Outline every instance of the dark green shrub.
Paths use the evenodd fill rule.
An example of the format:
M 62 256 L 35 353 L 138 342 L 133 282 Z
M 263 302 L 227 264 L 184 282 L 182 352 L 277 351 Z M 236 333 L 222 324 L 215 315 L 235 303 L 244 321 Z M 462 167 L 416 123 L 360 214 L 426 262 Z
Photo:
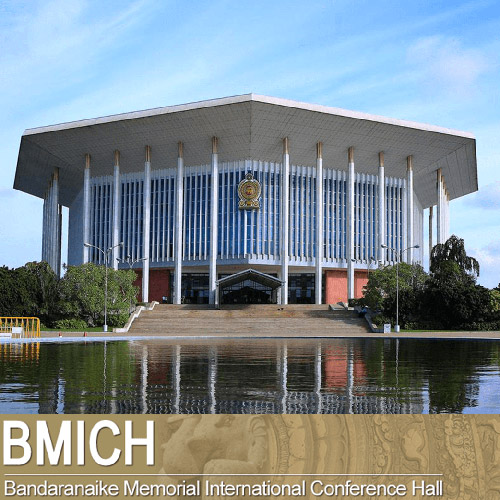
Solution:
M 62 330 L 79 330 L 83 331 L 88 328 L 88 324 L 84 320 L 76 318 L 70 318 L 68 319 L 61 319 L 54 322 L 54 328 Z
M 127 313 L 121 312 L 123 313 L 114 314 L 110 314 L 107 319 L 108 321 L 108 326 L 112 327 L 121 328 L 125 325 L 129 318 L 129 314 Z

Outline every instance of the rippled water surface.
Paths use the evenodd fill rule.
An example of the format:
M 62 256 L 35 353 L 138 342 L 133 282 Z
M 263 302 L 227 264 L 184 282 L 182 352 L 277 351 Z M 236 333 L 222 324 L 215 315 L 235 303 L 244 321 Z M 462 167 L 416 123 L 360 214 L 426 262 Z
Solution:
M 206 343 L 157 340 L 74 342 L 0 343 L 0 413 L 421 413 L 456 412 L 500 413 L 500 341 L 482 341 L 359 339 L 333 339 L 298 341 L 223 341 Z

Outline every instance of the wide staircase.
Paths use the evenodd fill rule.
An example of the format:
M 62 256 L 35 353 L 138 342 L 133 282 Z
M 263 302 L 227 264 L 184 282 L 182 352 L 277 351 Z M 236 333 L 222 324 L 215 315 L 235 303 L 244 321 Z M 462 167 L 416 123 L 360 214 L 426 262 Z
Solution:
M 364 336 L 369 330 L 366 321 L 354 312 L 343 308 L 332 308 L 327 305 L 237 305 L 225 306 L 217 310 L 210 306 L 196 305 L 170 305 L 160 304 L 150 311 L 144 311 L 133 324 L 129 333 L 133 335 L 194 336 L 247 337 L 331 337 Z

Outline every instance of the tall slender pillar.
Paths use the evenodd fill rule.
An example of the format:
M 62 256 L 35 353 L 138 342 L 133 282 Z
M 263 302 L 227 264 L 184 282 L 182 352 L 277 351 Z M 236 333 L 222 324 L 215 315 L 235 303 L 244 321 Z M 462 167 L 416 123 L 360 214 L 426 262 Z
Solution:
M 114 169 L 113 192 L 113 208 L 112 239 L 112 244 L 113 248 L 112 255 L 112 263 L 113 269 L 118 270 L 118 260 L 120 250 L 118 246 L 120 241 L 120 221 L 121 199 L 120 169 L 120 152 L 116 149 L 114 152 Z
M 61 262 L 62 238 L 62 206 L 60 203 L 58 207 L 59 214 L 58 212 L 58 247 L 57 261 L 59 265 L 58 270 L 59 268 L 58 277 L 60 277 Z
M 48 191 L 47 189 L 44 195 L 43 208 L 43 213 L 42 236 L 42 250 L 41 261 L 47 261 L 46 250 L 48 233 L 47 224 L 48 201 Z
M 51 236 L 50 229 L 51 211 L 52 181 L 51 179 L 48 183 L 45 195 L 44 204 L 44 225 L 42 247 L 42 258 L 45 262 L 50 263 L 50 240 Z
M 437 206 L 436 223 L 437 221 L 436 240 L 437 244 L 443 243 L 442 232 L 443 208 L 442 177 L 442 173 L 441 169 L 437 169 Z
M 90 166 L 91 158 L 90 154 L 85 154 L 85 167 L 84 172 L 83 195 L 83 243 L 90 243 L 90 174 Z M 89 262 L 89 248 L 83 245 L 83 262 L 84 264 Z
M 445 226 L 445 230 L 444 239 L 447 240 L 450 236 L 450 193 L 448 192 L 448 188 L 446 188 L 446 197 L 444 201 L 445 203 L 446 209 L 445 213 L 446 215 Z
M 316 265 L 315 288 L 315 304 L 322 304 L 322 278 L 323 244 L 323 170 L 322 147 L 322 143 L 318 141 L 317 146 L 316 173 Z
M 283 283 L 281 291 L 281 304 L 284 305 L 288 304 L 288 289 L 289 245 L 289 144 L 288 137 L 283 139 L 283 150 L 281 171 L 280 194 L 280 201 L 281 219 L 280 223 L 281 243 L 281 279 Z
M 218 138 L 213 136 L 212 141 L 211 174 L 212 181 L 211 192 L 210 237 L 209 268 L 209 304 L 216 304 L 216 290 L 217 272 L 216 265 L 218 249 L 218 179 L 219 175 L 218 170 Z
M 149 288 L 150 246 L 150 215 L 151 193 L 151 146 L 145 146 L 145 164 L 144 173 L 143 196 L 143 258 L 142 291 L 142 298 L 143 302 L 149 302 Z
M 430 262 L 433 245 L 433 206 L 429 206 L 429 220 L 428 224 L 429 242 L 429 265 L 430 267 Z
M 52 200 L 52 219 L 51 223 L 52 227 L 51 242 L 51 266 L 57 276 L 60 276 L 60 258 L 59 260 L 61 243 L 60 218 L 59 193 L 59 168 L 55 168 L 52 177 L 52 189 L 53 193 Z
M 51 268 L 53 268 L 53 253 L 54 243 L 53 239 L 54 225 L 54 195 L 53 184 L 54 180 L 52 174 L 48 189 L 49 193 L 48 204 L 48 227 L 47 250 L 47 261 Z
M 184 170 L 183 147 L 183 143 L 179 141 L 178 149 L 176 187 L 175 236 L 175 243 L 174 260 L 175 264 L 174 271 L 174 290 L 173 292 L 174 304 L 181 304 L 182 268 L 182 263 L 183 255 L 182 251 L 183 247 L 183 234 L 182 230 L 183 224 L 183 190 Z
M 413 156 L 411 155 L 407 157 L 407 242 L 406 242 L 408 250 L 407 253 L 407 261 L 410 265 L 413 261 L 413 256 L 414 236 L 414 200 L 413 177 Z
M 378 187 L 378 211 L 377 215 L 378 225 L 378 236 L 377 240 L 378 246 L 378 251 L 376 257 L 383 264 L 385 261 L 385 251 L 381 245 L 386 243 L 385 238 L 385 183 L 384 153 L 379 151 Z
M 354 148 L 349 146 L 348 153 L 348 168 L 347 189 L 348 193 L 347 210 L 347 285 L 347 292 L 348 299 L 354 298 L 354 268 L 353 264 L 354 254 L 354 187 L 355 180 L 354 161 Z

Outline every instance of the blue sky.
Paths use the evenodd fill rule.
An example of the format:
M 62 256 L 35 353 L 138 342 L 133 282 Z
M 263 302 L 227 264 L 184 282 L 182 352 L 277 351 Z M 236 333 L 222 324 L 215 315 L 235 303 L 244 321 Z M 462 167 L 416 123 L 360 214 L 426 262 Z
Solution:
M 451 203 L 451 232 L 465 239 L 467 251 L 479 259 L 481 266 L 480 283 L 492 287 L 500 283 L 500 56 L 500 4 L 496 1 L 317 1 L 168 1 L 0 0 L 0 240 L 0 265 L 16 267 L 41 257 L 42 201 L 12 189 L 20 138 L 26 128 L 92 117 L 251 92 L 434 124 L 475 133 L 480 191 Z M 63 263 L 67 252 L 63 245 Z

